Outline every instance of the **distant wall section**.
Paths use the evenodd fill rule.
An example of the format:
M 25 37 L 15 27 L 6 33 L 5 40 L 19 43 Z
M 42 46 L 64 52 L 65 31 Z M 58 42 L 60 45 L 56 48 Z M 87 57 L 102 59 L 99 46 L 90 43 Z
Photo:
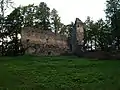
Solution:
M 23 46 L 26 50 L 26 54 L 30 54 L 45 55 L 59 55 L 66 52 L 68 48 L 67 37 L 59 35 L 60 34 L 55 35 L 54 33 L 50 31 L 45 31 L 44 29 L 44 31 L 37 28 L 26 27 L 22 29 L 21 34 L 21 39 Z

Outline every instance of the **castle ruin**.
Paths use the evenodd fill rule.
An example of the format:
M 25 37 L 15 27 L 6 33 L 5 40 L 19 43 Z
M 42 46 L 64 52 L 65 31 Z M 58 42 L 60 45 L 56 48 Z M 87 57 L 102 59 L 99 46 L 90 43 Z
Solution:
M 84 43 L 84 25 L 82 21 L 78 18 L 76 18 L 75 24 L 73 26 L 72 31 L 70 37 L 71 35 L 70 44 L 71 50 L 73 53 L 77 51 L 75 50 L 81 49 L 77 47 L 80 46 L 82 46 Z
M 53 33 L 55 32 L 49 31 L 41 30 L 37 28 L 27 27 L 23 28 L 21 32 L 21 39 L 23 47 L 26 49 L 25 53 L 28 54 L 46 55 L 59 55 L 67 52 L 70 48 L 69 46 L 71 46 L 71 51 L 74 52 L 77 47 L 77 45 L 81 45 L 84 37 L 84 33 L 83 24 L 81 20 L 77 18 L 76 19 L 74 26 L 73 24 L 73 29 L 71 33 L 72 34 L 71 36 L 70 45 L 68 45 L 68 38 L 65 36 L 58 34 Z

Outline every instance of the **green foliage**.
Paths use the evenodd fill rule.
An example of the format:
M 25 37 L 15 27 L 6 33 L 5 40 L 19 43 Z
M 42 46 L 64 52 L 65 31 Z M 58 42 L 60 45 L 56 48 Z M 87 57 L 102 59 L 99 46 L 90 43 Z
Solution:
M 24 6 L 25 7 L 20 7 L 21 11 L 20 9 L 21 13 L 21 16 L 23 16 L 23 27 L 32 27 L 36 24 L 34 22 L 36 11 L 36 5 L 35 7 L 33 3 L 32 5 Z
M 88 17 L 85 23 L 86 24 L 85 27 L 85 41 L 88 46 L 86 47 L 88 47 L 90 43 L 91 47 L 91 51 L 93 49 L 93 45 L 95 49 L 99 49 L 103 51 L 109 51 L 109 49 L 112 45 L 112 38 L 111 33 L 109 29 L 109 27 L 106 22 L 101 19 L 96 22 L 94 22 L 89 18 L 91 17 Z
M 107 0 L 107 3 L 106 8 L 107 6 L 106 10 L 106 14 L 108 22 L 108 23 L 110 26 L 110 28 L 113 40 L 113 45 L 115 48 L 115 50 L 119 50 L 120 48 L 120 44 L 119 46 L 120 40 L 120 24 L 119 26 L 120 20 L 120 1 L 118 0 Z
M 62 23 L 61 22 L 60 27 L 59 33 L 62 35 L 68 34 L 67 33 L 67 25 L 65 25 Z
M 97 47 L 104 51 L 111 51 L 115 50 L 116 51 L 120 49 L 120 24 L 119 26 L 120 20 L 120 1 L 118 0 L 107 0 L 106 8 L 105 13 L 106 11 L 106 21 L 104 21 L 101 19 L 96 22 L 94 22 L 89 18 L 91 17 L 88 17 L 85 23 L 86 23 L 85 31 L 86 29 L 85 35 L 85 39 L 87 44 L 91 43 L 91 50 L 93 46 L 93 42 L 95 45 L 94 44 L 95 48 Z
M 11 1 L 13 0 L 0 0 L 0 51 L 1 49 L 0 54 L 1 55 L 3 56 L 5 51 L 5 47 L 4 47 L 6 42 L 5 38 L 8 37 L 5 35 L 9 33 L 6 33 L 6 29 L 5 16 L 6 10 L 8 10 L 8 8 L 12 7 L 13 2 Z
M 85 34 L 84 32 L 85 36 L 85 38 L 84 36 L 85 40 L 86 46 L 85 44 L 86 48 L 92 47 L 91 48 L 92 51 L 93 38 L 95 38 L 95 31 L 97 34 L 93 20 L 92 21 L 90 17 L 87 17 L 87 20 L 85 22 Z
M 59 18 L 58 13 L 56 9 L 53 9 L 51 12 L 51 23 L 53 28 L 51 29 L 54 30 L 55 34 L 57 34 L 60 29 L 61 24 L 60 20 L 60 16 Z
M 49 30 L 50 28 L 50 20 L 49 22 L 50 16 L 50 9 L 47 5 L 46 3 L 42 2 L 38 5 L 40 6 L 37 6 L 36 17 L 38 20 L 37 24 L 40 25 L 37 27 L 39 27 L 43 30 Z

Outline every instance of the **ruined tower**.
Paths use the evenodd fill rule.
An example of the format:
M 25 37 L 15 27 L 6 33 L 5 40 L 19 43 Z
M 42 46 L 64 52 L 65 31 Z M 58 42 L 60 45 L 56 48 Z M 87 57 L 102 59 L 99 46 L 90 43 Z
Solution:
M 71 34 L 71 39 L 70 44 L 72 45 L 70 45 L 72 49 L 73 54 L 74 53 L 78 47 L 78 46 L 82 46 L 83 45 L 84 33 L 84 26 L 82 21 L 78 18 L 76 18 L 75 23 L 73 26 L 73 28 Z
M 83 22 L 78 18 L 76 18 L 75 25 L 76 29 L 76 33 L 77 45 L 83 45 L 84 33 Z

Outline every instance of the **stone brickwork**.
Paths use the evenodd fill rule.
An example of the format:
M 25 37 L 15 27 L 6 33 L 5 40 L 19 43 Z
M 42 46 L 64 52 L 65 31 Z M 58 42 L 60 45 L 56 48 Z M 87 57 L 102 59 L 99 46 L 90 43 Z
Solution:
M 75 27 L 76 25 L 76 32 L 77 44 L 79 45 L 83 45 L 83 42 L 82 42 L 84 38 L 84 27 L 83 23 L 80 19 L 76 18 Z
M 26 53 L 28 54 L 32 54 L 47 55 L 59 55 L 67 51 L 68 47 L 67 42 L 67 38 L 64 36 L 58 35 L 60 34 L 55 35 L 53 32 L 49 31 L 41 31 L 41 30 L 37 28 L 25 27 L 27 28 L 22 29 L 21 36 L 21 40 L 24 47 L 25 48 L 27 48 Z
M 81 46 L 85 43 L 83 42 L 84 38 L 84 25 L 82 21 L 78 18 L 76 18 L 75 23 L 73 26 L 73 29 L 71 33 L 71 38 L 70 42 L 71 50 L 74 54 L 76 51 L 76 50 L 79 51 L 81 50 Z M 78 49 L 78 47 L 79 47 L 79 48 Z

